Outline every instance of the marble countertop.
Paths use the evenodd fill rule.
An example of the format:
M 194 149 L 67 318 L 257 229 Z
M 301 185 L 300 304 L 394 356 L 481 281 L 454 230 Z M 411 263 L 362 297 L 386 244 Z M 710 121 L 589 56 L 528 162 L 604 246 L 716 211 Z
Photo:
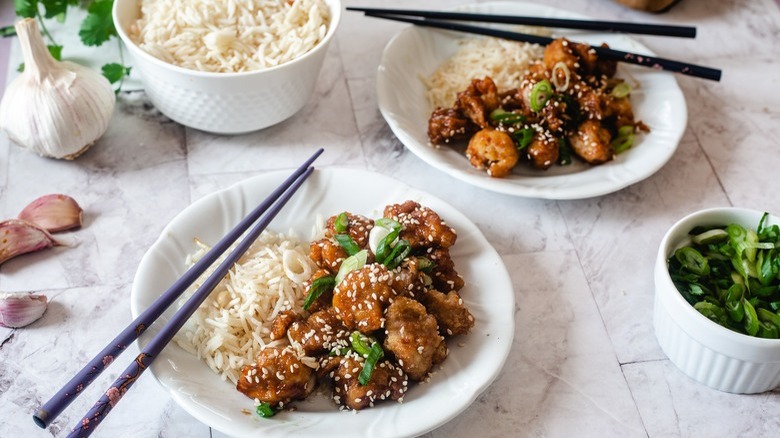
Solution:
M 431 168 L 404 148 L 391 132 L 376 107 L 375 72 L 383 46 L 405 25 L 345 14 L 309 105 L 293 119 L 251 135 L 218 137 L 179 126 L 156 111 L 140 88 L 131 86 L 120 95 L 109 131 L 88 153 L 73 162 L 44 159 L 12 145 L 0 134 L 0 216 L 13 217 L 31 200 L 45 193 L 64 192 L 76 198 L 85 209 L 84 227 L 76 232 L 77 247 L 31 254 L 0 266 L 0 291 L 35 291 L 46 294 L 52 303 L 42 319 L 25 329 L 0 329 L 0 437 L 64 436 L 127 363 L 115 364 L 46 431 L 35 427 L 30 414 L 130 321 L 129 292 L 139 260 L 164 227 L 179 211 L 208 193 L 269 170 L 292 168 L 316 145 L 327 149 L 320 166 L 343 166 L 378 171 L 445 199 L 476 224 L 499 253 L 511 274 L 516 296 L 516 332 L 509 359 L 497 380 L 460 416 L 424 436 L 437 437 L 507 436 L 552 437 L 583 436 L 657 437 L 776 436 L 780 426 L 780 390 L 754 395 L 737 395 L 715 391 L 684 376 L 664 355 L 653 334 L 653 264 L 658 245 L 666 229 L 681 217 L 700 208 L 732 205 L 780 213 L 780 197 L 774 195 L 780 162 L 776 139 L 780 138 L 780 45 L 780 11 L 774 0 L 685 0 L 663 15 L 646 15 L 603 0 L 550 0 L 543 3 L 604 19 L 694 24 L 700 32 L 695 40 L 642 37 L 636 38 L 660 55 L 724 69 L 721 83 L 677 77 L 690 109 L 687 129 L 674 157 L 652 177 L 608 196 L 574 201 L 554 201 L 519 198 L 482 191 Z M 99 428 L 96 437 L 224 437 L 185 413 L 150 376 L 144 376 Z M 7 73 L 10 80 L 21 57 L 13 44 Z M 427 1 L 426 9 L 455 6 L 461 1 Z M 416 7 L 418 2 L 407 0 L 391 3 L 395 7 Z M 350 5 L 376 5 L 368 1 L 346 1 Z M 138 353 L 133 345 L 123 359 Z

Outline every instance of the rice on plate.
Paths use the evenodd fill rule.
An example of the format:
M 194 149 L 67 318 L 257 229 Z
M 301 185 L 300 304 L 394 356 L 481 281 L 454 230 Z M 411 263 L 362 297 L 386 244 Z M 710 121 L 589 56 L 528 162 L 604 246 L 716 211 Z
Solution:
M 330 12 L 324 0 L 140 0 L 141 17 L 129 28 L 129 36 L 140 48 L 155 57 L 168 63 L 189 69 L 210 72 L 239 72 L 259 70 L 279 65 L 299 57 L 314 48 L 326 35 L 330 20 Z
M 278 234 L 266 229 L 234 265 L 175 337 L 176 344 L 204 361 L 210 369 L 235 385 L 239 379 L 242 366 L 253 364 L 257 355 L 266 346 L 286 345 L 287 339 L 271 341 L 270 330 L 274 319 L 282 310 L 301 310 L 305 298 L 304 285 L 316 267 L 310 260 L 308 243 L 300 241 L 293 235 Z M 224 254 L 195 282 L 179 304 L 187 300 L 224 259 Z M 187 258 L 186 265 L 191 266 L 208 252 L 209 246 L 196 239 L 197 250 Z

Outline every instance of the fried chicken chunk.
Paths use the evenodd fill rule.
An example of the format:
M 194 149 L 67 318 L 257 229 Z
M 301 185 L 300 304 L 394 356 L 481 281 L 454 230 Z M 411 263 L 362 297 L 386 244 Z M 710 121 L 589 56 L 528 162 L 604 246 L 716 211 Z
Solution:
M 329 238 L 325 238 L 317 241 L 313 241 L 310 245 L 310 258 L 318 267 L 327 271 L 335 274 L 339 269 L 341 262 L 348 257 L 346 250 L 333 240 Z
M 444 335 L 451 336 L 465 334 L 474 326 L 474 319 L 460 297 L 457 292 L 452 291 L 446 294 L 435 290 L 431 290 L 423 295 L 422 301 L 428 312 L 434 316 L 437 320 L 440 332 Z
M 478 131 L 470 140 L 466 152 L 466 156 L 469 160 L 472 166 L 478 169 L 485 169 L 489 176 L 496 178 L 503 178 L 509 174 L 519 159 L 519 153 L 515 143 L 511 136 L 505 132 L 489 128 Z
M 466 117 L 481 128 L 488 127 L 488 117 L 491 111 L 495 110 L 500 105 L 500 101 L 496 85 L 490 77 L 486 77 L 483 79 L 473 79 L 465 91 L 458 93 L 455 108 L 465 115 Z
M 277 340 L 285 337 L 290 326 L 296 321 L 300 319 L 300 316 L 294 311 L 288 309 L 277 314 L 272 323 L 270 336 L 271 340 Z
M 412 299 L 398 296 L 386 310 L 386 337 L 383 345 L 386 351 L 391 351 L 396 358 L 400 367 L 407 373 L 412 380 L 418 381 L 423 379 L 430 371 L 435 362 L 434 359 L 443 360 L 442 349 L 446 352 L 446 345 L 443 337 L 439 334 L 437 321 L 434 316 L 428 314 L 424 306 L 420 303 Z
M 401 368 L 395 366 L 389 361 L 381 361 L 376 364 L 369 380 L 366 385 L 361 385 L 358 380 L 364 364 L 364 359 L 353 356 L 347 356 L 340 358 L 335 358 L 330 363 L 337 366 L 330 365 L 331 370 L 328 375 L 334 382 L 334 401 L 351 409 L 358 410 L 368 407 L 372 407 L 375 403 L 385 400 L 398 400 L 402 398 L 408 387 L 408 377 Z
M 365 248 L 368 242 L 369 231 L 374 227 L 374 221 L 371 219 L 361 215 L 354 215 L 345 211 L 347 219 L 347 233 L 360 248 Z M 336 231 L 335 223 L 339 215 L 335 215 L 330 217 L 326 222 L 325 237 L 332 237 L 338 234 L 344 234 Z
M 280 406 L 307 397 L 314 389 L 316 385 L 316 376 L 312 369 L 302 363 L 291 349 L 287 348 L 282 349 L 268 346 L 259 353 L 255 364 L 243 367 L 237 383 L 237 390 L 250 398 L 266 402 L 274 406 Z
M 453 108 L 437 108 L 432 114 L 429 120 L 428 129 L 428 137 L 432 144 L 436 145 L 458 139 L 467 138 L 480 127 L 475 125 L 459 111 Z
M 464 287 L 464 280 L 456 270 L 448 249 L 434 247 L 426 250 L 421 256 L 433 262 L 434 266 L 428 271 L 434 288 L 445 293 L 451 291 L 458 291 Z
M 614 154 L 614 149 L 611 143 L 611 134 L 596 120 L 586 120 L 578 127 L 578 132 L 570 136 L 569 140 L 573 149 L 577 155 L 590 164 L 600 164 L 608 161 L 612 159 Z
M 417 257 L 409 257 L 404 260 L 400 266 L 390 271 L 391 279 L 391 286 L 397 295 L 401 295 L 414 298 L 419 294 L 424 293 L 426 286 L 424 282 L 422 274 L 418 268 Z
M 378 263 L 373 263 L 348 273 L 340 283 L 335 287 L 333 297 L 333 306 L 338 317 L 347 328 L 368 334 L 384 326 L 384 318 L 383 313 L 385 308 L 396 294 L 391 285 L 391 276 L 386 266 Z
M 349 338 L 350 333 L 337 316 L 333 307 L 332 307 L 312 313 L 307 319 L 295 321 L 290 325 L 288 333 L 290 338 L 301 345 L 308 356 L 314 356 L 322 354 L 326 354 L 341 343 Z
M 441 219 L 438 214 L 429 208 L 425 207 L 414 201 L 409 200 L 401 204 L 388 205 L 384 211 L 384 217 L 392 219 L 400 223 L 403 227 L 399 237 L 408 241 L 412 248 L 416 248 L 436 246 L 448 248 L 454 244 L 457 238 L 456 231 Z

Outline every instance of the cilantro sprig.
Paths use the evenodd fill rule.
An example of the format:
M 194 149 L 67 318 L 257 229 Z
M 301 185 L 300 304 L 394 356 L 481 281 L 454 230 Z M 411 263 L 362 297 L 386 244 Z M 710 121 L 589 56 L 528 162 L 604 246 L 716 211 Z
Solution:
M 61 23 L 65 21 L 69 7 L 79 7 L 81 0 L 14 0 L 14 7 L 16 15 L 21 18 L 34 18 L 38 20 L 43 34 L 47 38 L 49 51 L 55 59 L 60 60 L 62 56 L 63 46 L 57 43 L 46 27 L 45 20 L 53 19 Z M 87 46 L 96 47 L 108 42 L 112 37 L 118 37 L 112 17 L 113 0 L 92 0 L 87 7 L 87 15 L 81 23 L 79 29 L 79 36 L 82 43 Z M 130 73 L 131 68 L 124 65 L 121 42 L 117 39 L 119 45 L 120 63 L 109 63 L 102 66 L 101 71 L 111 84 L 117 84 L 116 93 L 120 91 L 124 80 Z M 17 35 L 13 26 L 0 27 L 0 36 L 7 37 Z M 23 63 L 18 70 L 23 71 Z

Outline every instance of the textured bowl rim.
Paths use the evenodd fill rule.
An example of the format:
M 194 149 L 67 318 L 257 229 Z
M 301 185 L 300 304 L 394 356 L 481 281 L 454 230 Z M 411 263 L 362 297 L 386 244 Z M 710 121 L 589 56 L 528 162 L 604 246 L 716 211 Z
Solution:
M 774 361 L 780 361 L 780 339 L 773 339 L 761 338 L 740 333 L 722 326 L 710 320 L 699 312 L 683 298 L 672 281 L 668 271 L 667 260 L 672 250 L 681 244 L 683 240 L 681 236 L 687 235 L 694 226 L 715 223 L 722 224 L 723 220 L 707 219 L 718 216 L 735 218 L 730 221 L 738 222 L 737 216 L 752 216 L 756 218 L 753 227 L 757 226 L 759 220 L 764 212 L 756 210 L 738 207 L 715 207 L 701 210 L 691 213 L 674 223 L 665 234 L 659 247 L 656 265 L 656 281 L 663 281 L 663 284 L 656 284 L 656 293 L 670 312 L 675 311 L 668 306 L 675 306 L 686 316 L 686 320 L 676 320 L 681 328 L 704 345 L 720 351 L 729 350 L 727 354 L 737 357 L 744 356 L 732 351 L 732 347 L 750 348 L 759 349 L 772 356 L 772 352 L 777 357 Z M 693 328 L 697 332 L 709 332 L 705 340 L 691 332 Z M 770 223 L 780 224 L 780 217 L 770 214 Z M 712 345 L 716 343 L 726 344 L 728 348 L 718 348 Z M 772 360 L 765 361 L 759 360 L 757 362 L 771 362 Z
M 112 12 L 112 17 L 117 33 L 124 44 L 134 55 L 139 56 L 146 61 L 152 63 L 161 68 L 168 69 L 175 72 L 205 78 L 214 78 L 229 79 L 263 74 L 278 70 L 302 62 L 322 50 L 327 50 L 330 42 L 338 28 L 341 20 L 342 10 L 341 0 L 323 0 L 329 7 L 331 14 L 331 19 L 325 36 L 309 51 L 289 61 L 275 66 L 262 69 L 242 72 L 209 72 L 189 69 L 172 64 L 156 58 L 139 47 L 129 36 L 120 24 L 118 8 L 121 2 L 133 2 L 137 5 L 140 0 L 116 0 L 113 5 Z

